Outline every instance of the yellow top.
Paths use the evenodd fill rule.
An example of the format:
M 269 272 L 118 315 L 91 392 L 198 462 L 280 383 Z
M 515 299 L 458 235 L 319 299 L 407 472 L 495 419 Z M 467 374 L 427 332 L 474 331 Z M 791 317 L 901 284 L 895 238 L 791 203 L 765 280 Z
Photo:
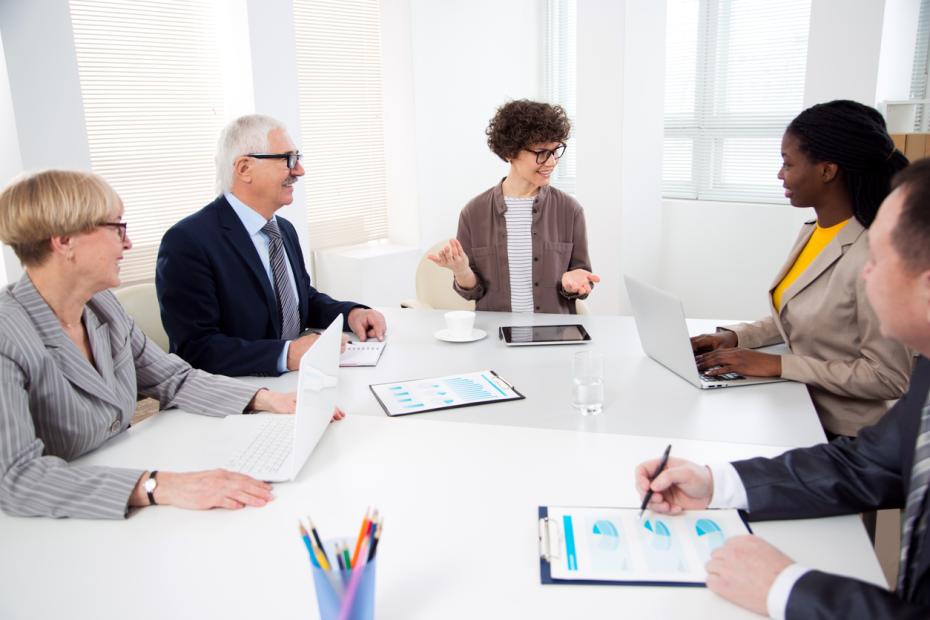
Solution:
M 790 269 L 772 292 L 773 305 L 779 313 L 781 309 L 782 296 L 789 286 L 794 283 L 826 246 L 850 220 L 848 219 L 825 229 L 817 224 L 812 235 L 798 256 Z

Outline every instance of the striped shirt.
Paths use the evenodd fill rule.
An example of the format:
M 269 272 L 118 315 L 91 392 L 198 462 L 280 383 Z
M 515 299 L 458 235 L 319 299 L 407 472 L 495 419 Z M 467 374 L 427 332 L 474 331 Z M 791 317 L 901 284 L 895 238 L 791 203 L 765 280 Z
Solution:
M 507 234 L 507 248 L 511 294 L 511 312 L 534 312 L 532 273 L 532 231 L 533 207 L 536 197 L 520 198 L 504 196 L 504 201 L 507 208 L 505 215 Z

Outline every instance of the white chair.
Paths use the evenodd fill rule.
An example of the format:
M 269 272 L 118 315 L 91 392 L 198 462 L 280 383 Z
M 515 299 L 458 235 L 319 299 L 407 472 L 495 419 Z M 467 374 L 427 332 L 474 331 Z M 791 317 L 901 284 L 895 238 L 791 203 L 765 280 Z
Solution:
M 156 293 L 155 283 L 144 283 L 121 288 L 113 291 L 127 313 L 131 317 L 146 336 L 165 351 L 168 351 L 169 340 L 161 322 L 160 311 Z
M 452 287 L 453 277 L 451 271 L 440 267 L 426 257 L 431 254 L 435 254 L 444 247 L 447 241 L 443 240 L 433 245 L 425 252 L 417 268 L 415 277 L 416 299 L 408 299 L 401 301 L 401 308 L 420 309 L 475 310 L 475 302 L 464 299 L 456 293 Z M 590 314 L 584 302 L 579 299 L 575 301 L 576 314 Z

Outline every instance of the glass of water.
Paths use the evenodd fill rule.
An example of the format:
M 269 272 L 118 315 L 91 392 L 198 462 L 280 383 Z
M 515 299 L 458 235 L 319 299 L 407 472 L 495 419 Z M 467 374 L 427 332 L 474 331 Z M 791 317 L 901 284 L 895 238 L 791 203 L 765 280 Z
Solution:
M 572 404 L 582 415 L 597 415 L 602 412 L 604 396 L 604 355 L 596 352 L 586 351 L 573 354 L 573 381 Z

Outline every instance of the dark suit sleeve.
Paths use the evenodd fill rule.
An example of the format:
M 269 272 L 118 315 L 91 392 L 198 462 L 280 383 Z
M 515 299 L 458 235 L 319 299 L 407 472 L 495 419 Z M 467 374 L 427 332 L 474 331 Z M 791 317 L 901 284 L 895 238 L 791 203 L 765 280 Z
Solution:
M 861 620 L 881 618 L 910 619 L 925 619 L 930 617 L 930 607 L 919 605 L 902 600 L 886 589 L 858 580 L 817 571 L 810 571 L 802 576 L 791 590 L 786 609 L 786 620 L 826 619 Z
M 188 230 L 182 227 L 174 227 L 164 235 L 159 251 L 156 269 L 156 282 L 163 324 L 171 342 L 171 350 L 195 367 L 211 373 L 234 376 L 279 374 L 277 363 L 285 343 L 279 339 L 247 339 L 225 335 L 220 323 L 221 317 L 212 260 L 200 241 L 193 238 Z
M 915 435 L 902 435 L 902 425 L 907 423 L 909 400 L 905 397 L 874 426 L 863 430 L 856 440 L 841 438 L 830 443 L 789 451 L 774 459 L 757 458 L 733 463 L 746 488 L 751 520 L 811 518 L 854 513 L 889 507 L 904 506 L 905 491 L 901 471 L 901 437 Z

